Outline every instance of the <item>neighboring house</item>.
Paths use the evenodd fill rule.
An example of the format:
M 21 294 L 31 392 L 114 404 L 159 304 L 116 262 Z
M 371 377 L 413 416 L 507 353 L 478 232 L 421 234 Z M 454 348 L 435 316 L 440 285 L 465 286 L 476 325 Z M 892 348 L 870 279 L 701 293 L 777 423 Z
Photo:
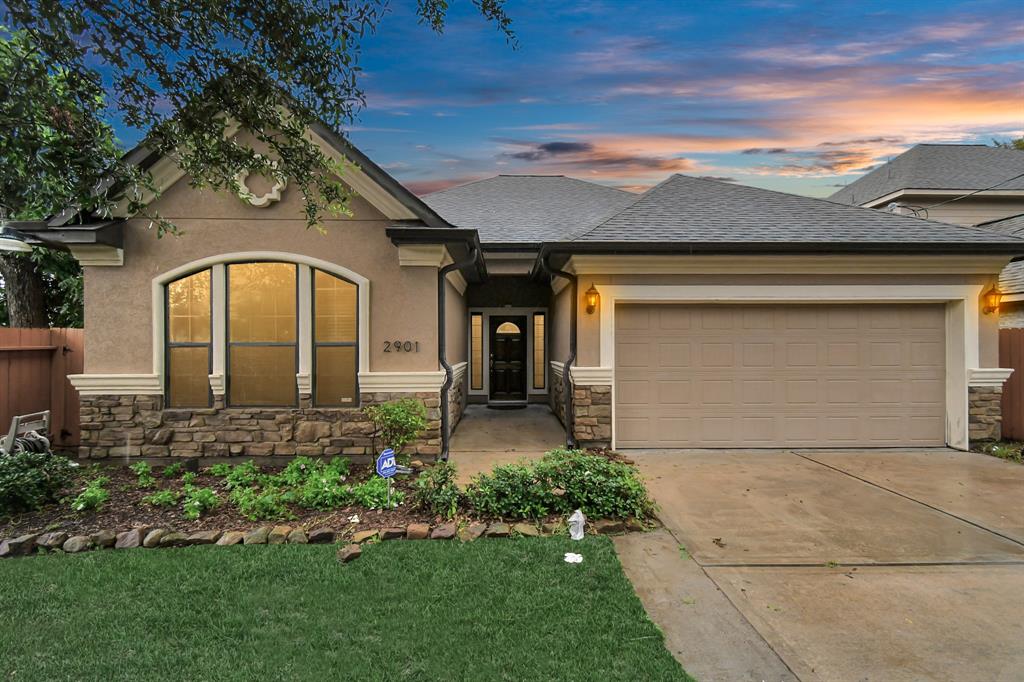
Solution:
M 640 196 L 560 176 L 502 176 L 418 198 L 332 131 L 316 127 L 312 136 L 335 160 L 346 156 L 357 166 L 341 178 L 358 192 L 350 217 L 327 220 L 325 235 L 305 227 L 298 193 L 285 187 L 254 200 L 192 189 L 169 159 L 144 160 L 164 190 L 153 207 L 181 227 L 185 235 L 158 240 L 144 219 L 128 217 L 76 225 L 62 215 L 37 232 L 66 243 L 85 265 L 86 372 L 72 379 L 82 395 L 83 456 L 364 454 L 376 447 L 362 407 L 401 396 L 418 396 L 431 410 L 430 430 L 416 447 L 422 455 L 441 454 L 466 402 L 507 405 L 549 401 L 567 425 L 568 436 L 582 445 L 625 448 L 967 446 L 969 439 L 999 436 L 997 391 L 1009 373 L 997 367 L 997 317 L 985 310 L 985 296 L 1024 241 L 1006 235 L 677 174 Z
M 919 144 L 834 193 L 830 199 L 843 203 L 915 215 L 932 220 L 960 225 L 973 226 L 1017 237 L 1024 234 L 1024 151 L 983 145 Z M 1000 312 L 1000 327 L 1024 327 L 1024 264 L 1012 263 L 1002 274 L 999 287 L 1005 294 Z

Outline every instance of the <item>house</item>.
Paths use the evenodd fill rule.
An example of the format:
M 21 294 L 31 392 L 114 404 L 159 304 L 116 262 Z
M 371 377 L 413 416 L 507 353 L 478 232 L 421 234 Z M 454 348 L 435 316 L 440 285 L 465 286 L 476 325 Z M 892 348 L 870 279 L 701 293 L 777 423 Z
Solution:
M 1024 230 L 1024 152 L 1015 149 L 978 145 L 950 144 L 919 144 L 834 193 L 830 199 L 843 203 L 892 211 L 958 225 L 975 226 L 1013 236 L 1021 236 Z M 1000 326 L 1004 328 L 1024 328 L 1024 263 L 1010 263 L 1001 275 L 1000 288 L 1004 295 L 1000 313 Z
M 677 174 L 640 195 L 560 176 L 500 176 L 418 198 L 334 132 L 315 126 L 310 135 L 330 157 L 353 162 L 342 179 L 357 192 L 349 216 L 326 220 L 324 234 L 306 228 L 299 197 L 286 186 L 253 188 L 243 197 L 192 189 L 171 160 L 138 154 L 163 190 L 152 206 L 183 229 L 183 237 L 158 239 L 144 219 L 127 215 L 77 225 L 70 214 L 55 217 L 35 236 L 65 242 L 85 267 L 86 371 L 72 379 L 82 398 L 83 457 L 367 454 L 377 445 L 362 407 L 407 395 L 423 400 L 430 411 L 430 428 L 416 447 L 421 455 L 442 455 L 467 403 L 505 405 L 548 402 L 565 423 L 569 442 L 618 448 L 968 446 L 970 439 L 999 437 L 999 389 L 1010 372 L 997 366 L 998 317 L 989 296 L 1003 267 L 1024 249 L 1024 240 L 998 233 Z

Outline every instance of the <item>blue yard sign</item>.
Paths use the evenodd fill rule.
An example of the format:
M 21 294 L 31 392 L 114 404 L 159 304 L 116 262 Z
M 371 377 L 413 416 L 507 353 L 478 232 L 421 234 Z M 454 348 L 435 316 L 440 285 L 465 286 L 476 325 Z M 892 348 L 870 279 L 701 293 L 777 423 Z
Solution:
M 397 473 L 397 465 L 394 450 L 389 448 L 384 450 L 376 460 L 376 471 L 380 477 L 391 478 Z

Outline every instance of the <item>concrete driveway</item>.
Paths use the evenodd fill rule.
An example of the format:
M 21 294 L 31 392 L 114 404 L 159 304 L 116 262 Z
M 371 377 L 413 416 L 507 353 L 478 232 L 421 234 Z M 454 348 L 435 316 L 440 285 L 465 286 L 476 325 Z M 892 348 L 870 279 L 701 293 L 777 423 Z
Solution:
M 740 679 L 729 671 L 728 657 L 747 655 L 751 662 L 743 679 L 782 679 L 789 673 L 803 680 L 1018 680 L 1024 665 L 1024 466 L 976 454 L 939 449 L 898 451 L 631 451 L 661 510 L 659 514 L 668 531 L 726 598 L 716 610 L 733 641 L 749 624 L 763 641 L 747 636 L 750 651 L 684 651 L 675 652 L 700 679 Z M 673 596 L 662 594 L 651 615 L 667 631 L 685 625 L 692 592 L 699 591 L 692 579 Z M 632 578 L 670 573 L 663 553 L 634 551 L 626 557 L 622 543 L 623 563 Z M 789 670 L 781 672 L 757 648 L 766 644 Z M 723 660 L 702 670 L 700 658 Z M 661 555 L 658 571 L 651 563 Z

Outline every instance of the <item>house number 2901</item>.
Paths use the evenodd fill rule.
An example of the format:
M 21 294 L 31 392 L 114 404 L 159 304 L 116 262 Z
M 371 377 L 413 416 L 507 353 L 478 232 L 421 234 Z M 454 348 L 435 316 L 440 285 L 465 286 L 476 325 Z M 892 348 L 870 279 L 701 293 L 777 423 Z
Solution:
M 387 353 L 394 352 L 419 352 L 419 341 L 401 340 L 395 340 L 393 341 L 385 341 L 383 352 Z

